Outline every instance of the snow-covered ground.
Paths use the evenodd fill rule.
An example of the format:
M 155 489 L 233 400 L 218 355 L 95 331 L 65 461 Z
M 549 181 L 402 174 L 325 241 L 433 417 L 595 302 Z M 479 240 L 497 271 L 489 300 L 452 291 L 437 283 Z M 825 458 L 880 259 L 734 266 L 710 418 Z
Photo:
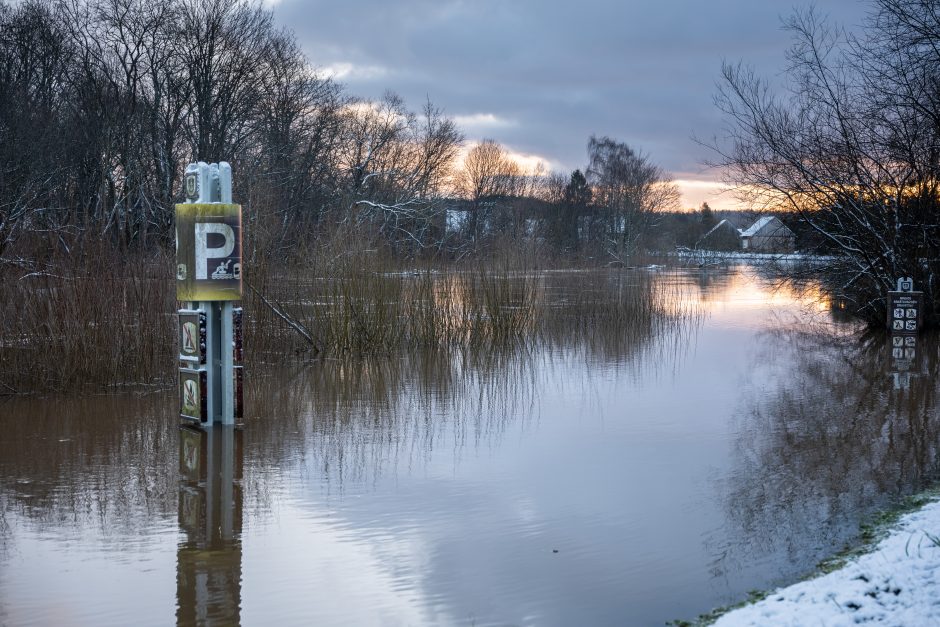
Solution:
M 817 264 L 821 265 L 834 261 L 835 257 L 830 256 L 796 252 L 790 253 L 765 253 L 749 251 L 716 251 L 700 249 L 695 250 L 684 248 L 678 248 L 674 254 L 685 261 L 701 264 L 763 262 L 773 262 L 781 265 L 786 264 Z
M 716 627 L 757 626 L 839 626 L 871 623 L 904 627 L 913 626 L 940 625 L 940 506 L 940 502 L 935 501 L 917 511 L 903 516 L 887 537 L 878 543 L 872 552 L 853 559 L 839 570 L 777 590 L 761 601 L 727 613 L 715 623 Z

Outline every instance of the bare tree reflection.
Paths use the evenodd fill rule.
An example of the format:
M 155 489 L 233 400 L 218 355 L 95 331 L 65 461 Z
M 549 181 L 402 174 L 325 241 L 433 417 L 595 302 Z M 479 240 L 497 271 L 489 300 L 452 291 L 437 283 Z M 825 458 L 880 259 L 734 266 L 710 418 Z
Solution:
M 839 549 L 853 537 L 865 516 L 898 498 L 922 489 L 939 476 L 938 445 L 940 422 L 937 412 L 938 338 L 929 336 L 917 338 L 917 354 L 909 349 L 909 387 L 896 386 L 897 354 L 890 337 L 882 334 L 860 334 L 844 327 L 787 327 L 767 335 L 758 361 L 770 370 L 746 385 L 745 407 L 736 418 L 737 438 L 732 451 L 734 467 L 723 489 L 728 522 L 727 544 L 710 544 L 716 576 L 748 577 L 747 566 L 771 560 L 779 565 L 780 581 L 787 580 Z
M 99 395 L 9 399 L 1 405 L 3 435 L 0 439 L 0 510 L 29 521 L 39 531 L 67 525 L 86 524 L 99 526 L 113 536 L 133 538 L 139 534 L 139 519 L 171 518 L 175 509 L 176 436 L 171 394 L 161 392 L 156 394 Z
M 695 274 L 697 279 L 696 284 L 698 291 L 698 297 L 703 303 L 707 303 L 719 300 L 725 297 L 735 278 L 735 273 L 729 272 L 727 268 L 722 267 L 718 268 L 713 268 L 705 267 Z
M 421 466 L 439 447 L 452 447 L 456 455 L 467 446 L 497 445 L 509 423 L 518 419 L 525 420 L 535 399 L 534 372 L 525 370 L 527 361 L 514 352 L 500 356 L 491 351 L 484 355 L 448 354 L 432 351 L 388 359 L 329 360 L 312 364 L 287 385 L 249 392 L 251 411 L 265 417 L 247 421 L 248 446 L 252 453 L 250 464 L 261 464 L 273 472 L 283 459 L 314 459 L 329 487 L 340 490 L 346 481 L 373 481 L 388 473 Z M 250 485 L 250 492 L 258 497 L 254 490 L 263 486 Z

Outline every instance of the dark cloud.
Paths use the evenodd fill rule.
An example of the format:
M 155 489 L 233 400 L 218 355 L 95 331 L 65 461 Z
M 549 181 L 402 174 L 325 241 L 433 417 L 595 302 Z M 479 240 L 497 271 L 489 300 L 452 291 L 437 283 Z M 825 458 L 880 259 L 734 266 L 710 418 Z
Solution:
M 720 133 L 721 119 L 711 102 L 722 60 L 745 60 L 770 78 L 781 73 L 790 36 L 781 27 L 781 19 L 792 11 L 792 3 L 762 0 L 671 0 L 558 2 L 554 0 L 493 1 L 436 0 L 333 2 L 284 0 L 274 7 L 277 21 L 294 30 L 314 65 L 340 70 L 338 75 L 353 95 L 378 98 L 386 90 L 396 91 L 415 108 L 428 98 L 454 116 L 494 116 L 489 123 L 464 125 L 469 140 L 490 136 L 519 152 L 540 155 L 567 169 L 584 165 L 586 140 L 592 133 L 609 135 L 644 150 L 668 170 L 680 174 L 700 172 L 709 152 L 690 139 L 693 135 L 707 138 Z M 863 21 L 868 5 L 864 0 L 817 0 L 816 9 L 851 28 Z

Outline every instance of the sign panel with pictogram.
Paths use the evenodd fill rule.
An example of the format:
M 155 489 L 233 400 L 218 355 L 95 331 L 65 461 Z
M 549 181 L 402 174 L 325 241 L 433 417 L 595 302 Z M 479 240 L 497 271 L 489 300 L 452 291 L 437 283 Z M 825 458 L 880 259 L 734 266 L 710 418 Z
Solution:
M 180 413 L 183 418 L 204 422 L 208 421 L 207 400 L 207 384 L 206 371 L 182 368 L 179 372 L 180 382 Z
M 206 364 L 207 340 L 207 324 L 205 312 L 200 310 L 179 310 L 179 338 L 180 346 L 179 357 L 180 361 L 203 365 Z
M 923 317 L 923 292 L 895 292 L 888 292 L 888 327 L 891 332 L 904 334 L 916 333 L 921 329 Z

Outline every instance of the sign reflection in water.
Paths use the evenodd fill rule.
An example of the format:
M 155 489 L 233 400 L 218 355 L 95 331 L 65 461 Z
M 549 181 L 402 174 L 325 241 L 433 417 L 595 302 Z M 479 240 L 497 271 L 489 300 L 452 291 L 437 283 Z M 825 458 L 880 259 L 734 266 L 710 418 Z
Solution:
M 242 552 L 241 544 L 243 495 L 241 482 L 243 465 L 242 430 L 233 427 L 217 425 L 203 430 L 184 426 L 180 428 L 179 454 L 180 462 L 179 507 L 178 521 L 182 538 L 177 550 L 177 625 L 240 624 Z
M 922 351 L 918 351 L 918 336 L 911 335 L 890 334 L 887 349 L 889 353 L 889 374 L 893 380 L 895 390 L 910 390 L 912 379 L 926 374 Z

